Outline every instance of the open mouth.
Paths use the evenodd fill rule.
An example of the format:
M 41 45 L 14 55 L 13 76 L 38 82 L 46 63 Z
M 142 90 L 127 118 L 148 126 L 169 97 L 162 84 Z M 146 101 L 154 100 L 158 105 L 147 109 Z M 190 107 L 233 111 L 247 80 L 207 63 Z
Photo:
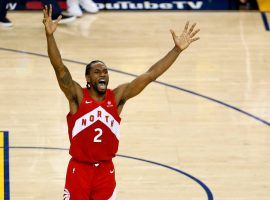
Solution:
M 106 80 L 104 79 L 100 79 L 98 82 L 98 84 L 99 88 L 103 90 L 106 89 Z

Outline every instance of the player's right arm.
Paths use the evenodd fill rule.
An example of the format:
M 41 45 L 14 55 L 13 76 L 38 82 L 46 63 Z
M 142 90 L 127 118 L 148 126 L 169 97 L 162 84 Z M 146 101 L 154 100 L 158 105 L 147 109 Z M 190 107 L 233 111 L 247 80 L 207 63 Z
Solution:
M 57 27 L 58 22 L 62 19 L 60 15 L 57 20 L 53 22 L 51 17 L 52 15 L 52 9 L 51 4 L 49 10 L 46 5 L 43 11 L 44 16 L 43 23 L 45 27 L 47 41 L 48 53 L 50 60 L 51 63 L 55 71 L 58 82 L 61 89 L 67 98 L 69 102 L 70 108 L 70 112 L 73 114 L 77 111 L 78 107 L 83 95 L 82 94 L 82 89 L 80 85 L 74 81 L 73 80 L 71 75 L 69 71 L 65 65 L 64 65 L 59 51 L 53 35 Z
M 121 113 L 123 106 L 127 100 L 134 97 L 140 93 L 149 84 L 154 81 L 160 76 L 167 70 L 171 67 L 182 51 L 189 47 L 192 42 L 196 41 L 200 38 L 195 36 L 201 29 L 194 30 L 196 23 L 194 23 L 189 29 L 189 22 L 187 22 L 183 31 L 178 37 L 172 29 L 171 31 L 172 37 L 175 45 L 166 55 L 153 65 L 144 73 L 135 78 L 134 80 L 128 83 L 123 84 L 117 87 L 114 91 L 116 98 L 116 102 L 118 106 L 118 112 Z

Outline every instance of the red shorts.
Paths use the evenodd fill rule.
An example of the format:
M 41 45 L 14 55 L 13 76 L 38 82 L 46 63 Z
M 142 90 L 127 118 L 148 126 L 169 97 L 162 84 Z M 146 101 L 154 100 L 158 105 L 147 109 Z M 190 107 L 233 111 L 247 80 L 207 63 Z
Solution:
M 108 161 L 95 164 L 88 164 L 77 161 L 71 158 L 68 167 L 67 171 L 65 188 L 64 193 L 64 200 L 115 200 L 116 198 L 115 189 L 116 185 L 115 176 L 114 166 L 112 161 Z

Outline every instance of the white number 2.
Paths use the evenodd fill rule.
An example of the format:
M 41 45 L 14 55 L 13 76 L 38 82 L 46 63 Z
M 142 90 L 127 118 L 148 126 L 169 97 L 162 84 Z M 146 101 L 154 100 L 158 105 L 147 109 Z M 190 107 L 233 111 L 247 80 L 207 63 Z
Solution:
M 101 137 L 103 133 L 102 129 L 98 128 L 97 129 L 96 127 L 95 132 L 99 132 L 98 133 L 94 138 L 94 142 L 99 143 L 103 141 L 99 138 Z

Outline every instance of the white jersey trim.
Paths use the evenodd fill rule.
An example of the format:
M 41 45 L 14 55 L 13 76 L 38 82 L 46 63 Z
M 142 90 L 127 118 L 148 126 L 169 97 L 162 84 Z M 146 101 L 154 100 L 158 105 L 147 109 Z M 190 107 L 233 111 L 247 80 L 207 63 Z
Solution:
M 72 130 L 72 138 L 73 138 L 82 131 L 87 128 L 93 124 L 98 120 L 108 127 L 117 138 L 119 141 L 120 137 L 120 125 L 116 119 L 115 121 L 115 118 L 103 108 L 100 106 L 90 112 L 77 119 Z

